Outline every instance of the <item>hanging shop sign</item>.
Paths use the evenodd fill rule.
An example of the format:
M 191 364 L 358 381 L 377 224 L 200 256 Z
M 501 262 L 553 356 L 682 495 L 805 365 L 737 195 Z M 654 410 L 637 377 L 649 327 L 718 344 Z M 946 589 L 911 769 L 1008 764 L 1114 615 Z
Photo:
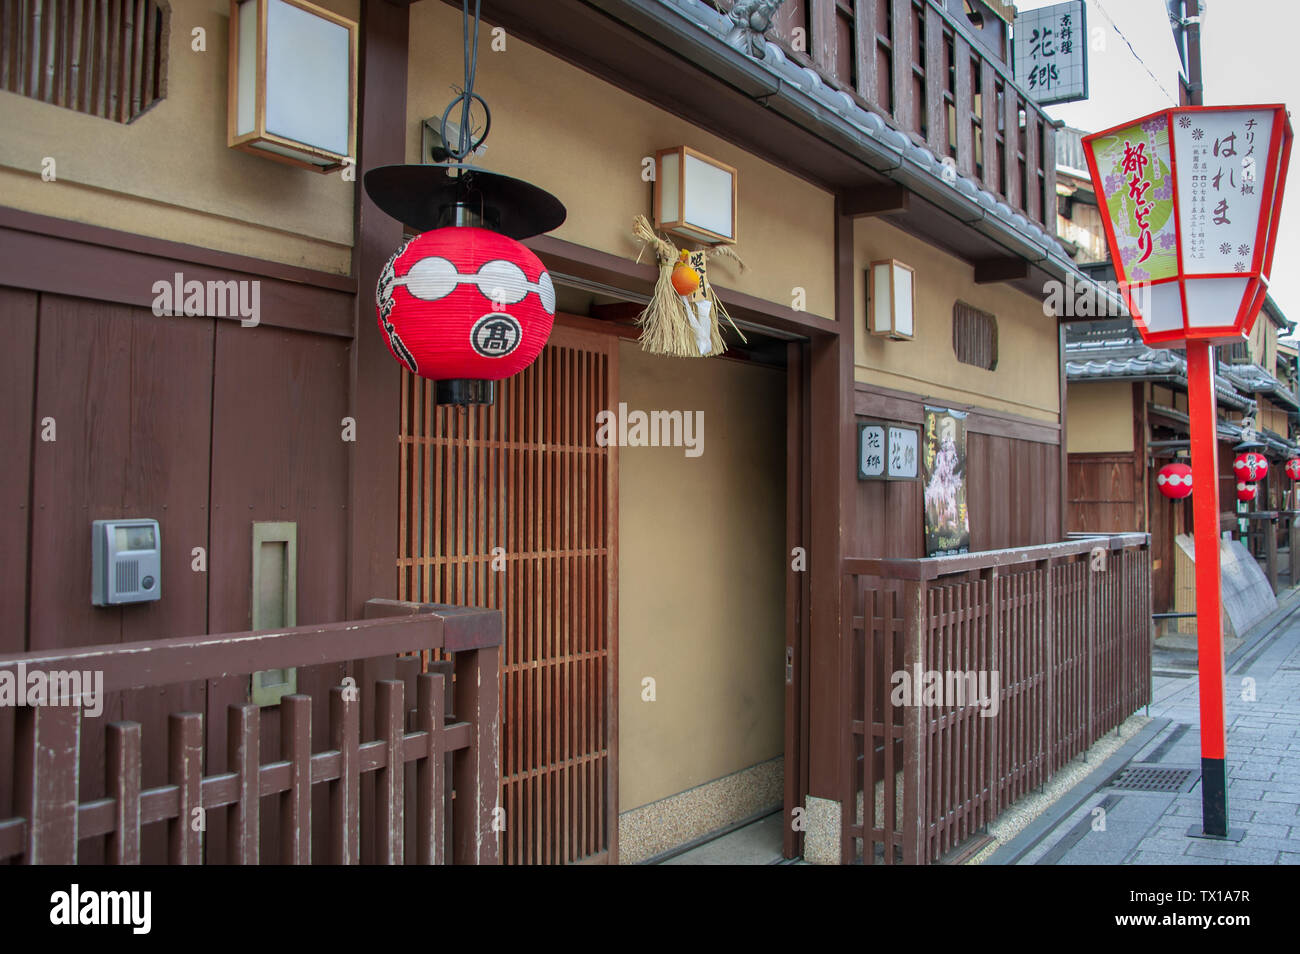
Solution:
M 873 422 L 859 423 L 859 480 L 914 480 L 919 478 L 920 458 L 920 430 L 914 426 Z
M 1017 11 L 1014 21 L 1013 55 L 1015 80 L 1039 104 L 1064 103 L 1088 98 L 1088 41 L 1086 23 L 1086 6 L 1083 0 L 1072 0 L 1033 10 Z
M 927 556 L 942 556 L 970 552 L 970 535 L 967 489 L 966 413 L 943 408 L 925 407 L 925 442 L 923 450 L 925 543 Z
M 1173 462 L 1162 467 L 1157 474 L 1156 483 L 1159 490 L 1165 497 L 1172 499 L 1184 499 L 1192 493 L 1192 470 L 1187 464 L 1179 462 Z

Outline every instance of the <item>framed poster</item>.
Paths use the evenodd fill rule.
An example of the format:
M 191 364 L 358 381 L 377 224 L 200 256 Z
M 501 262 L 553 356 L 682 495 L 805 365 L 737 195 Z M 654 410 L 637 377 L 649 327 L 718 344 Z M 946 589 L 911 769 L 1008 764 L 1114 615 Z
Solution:
M 858 475 L 860 480 L 914 480 L 919 478 L 920 456 L 920 432 L 918 426 L 878 422 L 859 422 L 859 468 Z
M 967 508 L 967 482 L 966 413 L 944 408 L 927 407 L 925 411 L 924 476 L 924 525 L 927 556 L 944 556 L 969 552 L 970 540 L 969 516 Z

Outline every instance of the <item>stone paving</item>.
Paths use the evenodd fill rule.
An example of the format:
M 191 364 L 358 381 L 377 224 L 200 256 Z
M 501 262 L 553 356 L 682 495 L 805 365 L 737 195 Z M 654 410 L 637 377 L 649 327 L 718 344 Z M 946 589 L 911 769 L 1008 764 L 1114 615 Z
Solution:
M 1230 660 L 1227 681 L 1227 759 L 1229 826 L 1245 831 L 1240 842 L 1207 840 L 1188 836 L 1189 827 L 1200 824 L 1201 809 L 1198 691 L 1194 659 L 1157 659 L 1150 715 L 1169 722 L 1144 743 L 1128 764 L 1192 769 L 1182 792 L 1136 792 L 1103 784 L 1014 861 L 1019 864 L 1152 864 L 1157 865 L 1300 864 L 1300 601 L 1292 597 L 1262 628 L 1264 637 L 1247 641 L 1238 660 Z

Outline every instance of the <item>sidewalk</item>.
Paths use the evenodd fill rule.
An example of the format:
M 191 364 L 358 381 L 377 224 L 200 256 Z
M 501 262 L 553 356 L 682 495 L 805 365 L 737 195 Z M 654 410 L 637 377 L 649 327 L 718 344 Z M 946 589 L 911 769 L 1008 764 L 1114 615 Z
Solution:
M 989 864 L 1143 864 L 1166 865 L 1231 864 L 1300 864 L 1300 591 L 1283 591 L 1278 611 L 1252 631 L 1227 661 L 1227 758 L 1229 827 L 1246 833 L 1239 843 L 1188 837 L 1189 827 L 1200 824 L 1201 805 L 1198 695 L 1195 652 L 1161 652 L 1154 657 L 1151 722 L 1043 816 L 991 856 Z

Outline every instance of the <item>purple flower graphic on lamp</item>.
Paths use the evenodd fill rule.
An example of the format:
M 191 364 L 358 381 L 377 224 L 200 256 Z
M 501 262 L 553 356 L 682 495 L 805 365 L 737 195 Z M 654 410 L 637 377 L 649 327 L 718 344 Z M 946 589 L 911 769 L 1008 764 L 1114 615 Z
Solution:
M 1172 183 L 1167 177 L 1161 185 L 1156 188 L 1151 194 L 1154 199 L 1159 200 L 1166 200 L 1172 198 L 1173 191 L 1172 187 Z
M 1250 245 L 1244 243 L 1239 245 L 1237 251 L 1239 255 L 1244 257 L 1250 255 L 1251 249 Z
M 1156 117 L 1143 122 L 1141 127 L 1144 132 L 1153 133 L 1159 132 L 1165 128 L 1165 121 L 1163 117 Z
M 1237 261 L 1234 265 L 1234 271 L 1239 272 L 1244 272 L 1246 269 L 1246 264 L 1241 261 Z
M 1123 185 L 1123 177 L 1119 175 L 1110 175 L 1105 178 L 1104 183 L 1106 192 L 1111 193 L 1119 191 Z
M 1202 139 L 1204 135 L 1203 130 L 1199 128 L 1195 128 L 1191 134 L 1193 139 L 1198 141 Z
M 1230 255 L 1232 251 L 1232 247 L 1229 243 L 1225 242 L 1220 244 L 1218 250 L 1221 255 Z
M 1191 118 L 1185 115 L 1179 118 L 1179 124 L 1180 128 L 1186 129 L 1191 126 Z
M 1159 241 L 1160 248 L 1167 250 L 1173 248 L 1176 243 L 1176 236 L 1172 233 L 1167 233 L 1160 236 Z

